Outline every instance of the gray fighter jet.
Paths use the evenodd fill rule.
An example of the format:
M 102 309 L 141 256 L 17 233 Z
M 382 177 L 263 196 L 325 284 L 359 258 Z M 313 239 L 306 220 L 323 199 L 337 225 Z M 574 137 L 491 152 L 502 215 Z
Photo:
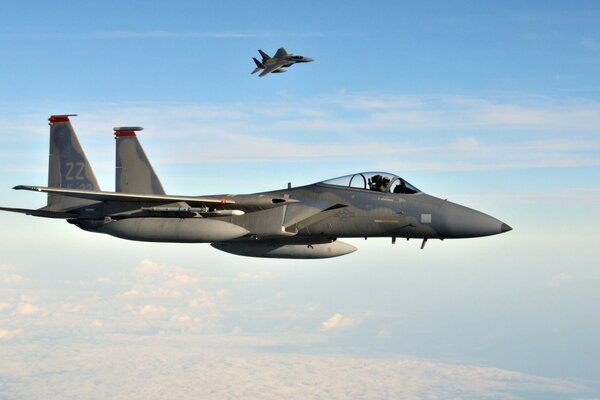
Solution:
M 356 247 L 336 240 L 340 238 L 373 237 L 404 238 L 422 238 L 422 248 L 428 239 L 469 238 L 499 234 L 511 230 L 508 225 L 484 213 L 424 193 L 400 177 L 390 173 L 380 172 L 357 173 L 296 188 L 291 187 L 267 192 L 243 195 L 176 196 L 166 194 L 136 135 L 142 127 L 115 127 L 116 151 L 116 192 L 101 191 L 92 169 L 74 131 L 68 115 L 50 116 L 50 146 L 48 187 L 18 185 L 14 189 L 47 193 L 47 205 L 38 209 L 28 209 L 0 207 L 0 210 L 16 212 L 41 217 L 63 219 L 86 231 L 103 233 L 130 240 L 157 242 L 210 243 L 215 248 L 232 254 L 256 257 L 309 259 L 341 256 L 355 251 Z
M 285 69 L 297 63 L 313 62 L 314 59 L 297 55 L 288 54 L 283 47 L 278 49 L 273 58 L 259 48 L 258 52 L 262 55 L 262 62 L 253 57 L 256 67 L 251 74 L 255 74 L 257 72 L 262 70 L 258 77 L 263 77 L 270 73 L 282 73 L 288 71 Z

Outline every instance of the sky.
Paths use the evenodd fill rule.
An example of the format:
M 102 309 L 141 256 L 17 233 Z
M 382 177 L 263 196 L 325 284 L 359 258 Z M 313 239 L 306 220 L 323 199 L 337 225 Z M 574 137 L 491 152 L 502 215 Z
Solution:
M 360 250 L 345 257 L 322 260 L 267 260 L 231 256 L 203 244 L 157 244 L 133 242 L 81 231 L 64 222 L 8 213 L 0 214 L 0 399 L 129 398 L 220 398 L 600 399 L 600 246 L 600 7 L 595 1 L 555 2 L 352 2 L 330 1 L 278 2 L 108 1 L 95 3 L 25 1 L 0 3 L 0 205 L 35 209 L 46 204 L 42 195 L 11 190 L 17 184 L 46 185 L 49 114 L 77 113 L 71 120 L 103 190 L 114 190 L 113 126 L 142 125 L 139 137 L 168 194 L 249 193 L 307 184 L 355 172 L 378 170 L 393 172 L 427 193 L 483 211 L 513 226 L 513 231 L 495 237 L 429 242 L 423 251 L 418 241 L 347 239 Z M 250 75 L 258 48 L 272 54 L 280 47 L 316 60 L 264 78 Z

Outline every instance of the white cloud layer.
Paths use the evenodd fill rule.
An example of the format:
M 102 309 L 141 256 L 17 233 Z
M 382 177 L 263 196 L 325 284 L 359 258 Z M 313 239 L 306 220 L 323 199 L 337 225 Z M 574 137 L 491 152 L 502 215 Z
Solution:
M 151 337 L 121 336 L 98 338 L 92 347 L 84 342 L 49 347 L 42 344 L 14 344 L 9 347 L 0 346 L 0 374 L 3 378 L 3 397 L 38 399 L 122 398 L 167 399 L 194 398 L 229 399 L 234 398 L 287 399 L 445 399 L 449 398 L 476 399 L 486 398 L 503 399 L 525 398 L 531 393 L 574 397 L 585 392 L 585 387 L 567 380 L 545 378 L 494 368 L 446 363 L 410 358 L 374 358 L 364 357 L 265 353 L 246 349 L 224 348 L 222 344 L 204 337 L 166 336 Z
M 287 292 L 281 291 L 276 274 L 251 269 L 217 276 L 208 275 L 200 264 L 194 268 L 167 265 L 146 259 L 133 268 L 131 275 L 111 275 L 101 281 L 93 277 L 87 282 L 60 282 L 61 292 L 70 295 L 57 298 L 55 291 L 39 291 L 39 285 L 29 280 L 2 301 L 10 311 L 13 303 L 16 312 L 5 311 L 0 322 L 0 375 L 2 379 L 0 398 L 52 399 L 99 398 L 239 398 L 290 399 L 319 398 L 335 399 L 358 398 L 449 398 L 476 399 L 488 397 L 500 399 L 527 398 L 528 393 L 574 396 L 584 396 L 590 390 L 575 382 L 565 379 L 552 379 L 493 368 L 403 357 L 382 357 L 357 356 L 353 351 L 328 355 L 329 343 L 362 330 L 371 332 L 368 340 L 389 341 L 395 337 L 387 326 L 394 321 L 388 314 L 352 310 L 325 314 L 327 308 L 314 303 L 289 303 L 297 294 L 290 285 Z M 180 291 L 177 297 L 155 295 L 159 289 Z M 138 294 L 127 296 L 119 289 L 134 287 Z M 305 349 L 320 349 L 317 354 L 306 354 Z

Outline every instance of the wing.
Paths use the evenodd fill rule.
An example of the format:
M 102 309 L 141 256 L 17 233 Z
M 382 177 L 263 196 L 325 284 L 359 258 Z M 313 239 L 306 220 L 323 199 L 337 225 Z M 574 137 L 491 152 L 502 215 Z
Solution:
M 151 204 L 167 204 L 183 202 L 192 207 L 205 207 L 223 209 L 229 209 L 233 208 L 244 211 L 253 211 L 278 207 L 293 203 L 297 203 L 300 201 L 294 199 L 263 196 L 259 195 L 244 195 L 238 196 L 232 195 L 228 195 L 220 197 L 203 197 L 181 196 L 125 193 L 82 190 L 19 185 L 13 188 L 16 190 L 24 190 L 48 193 L 103 202 L 125 202 Z
M 199 205 L 212 204 L 226 205 L 227 204 L 235 204 L 235 201 L 223 199 L 180 196 L 141 194 L 120 193 L 116 192 L 93 191 L 73 189 L 55 188 L 19 185 L 14 187 L 15 190 L 24 190 L 41 192 L 54 194 L 97 201 L 108 201 L 158 203 L 185 202 L 189 204 Z
M 264 69 L 264 71 L 259 74 L 259 77 L 263 77 L 268 74 L 272 72 L 274 72 L 282 68 L 282 64 L 274 64 Z

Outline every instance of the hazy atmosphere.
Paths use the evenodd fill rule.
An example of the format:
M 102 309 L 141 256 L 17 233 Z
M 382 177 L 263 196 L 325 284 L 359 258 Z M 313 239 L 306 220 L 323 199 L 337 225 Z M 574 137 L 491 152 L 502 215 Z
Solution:
M 138 135 L 168 194 L 249 193 L 307 184 L 355 172 L 379 170 L 395 173 L 429 194 L 481 210 L 511 225 L 514 231 L 491 237 L 428 242 L 422 251 L 418 240 L 349 239 L 359 250 L 345 257 L 320 260 L 267 260 L 228 255 L 203 244 L 160 244 L 128 241 L 83 231 L 63 221 L 0 212 L 0 399 L 160 398 L 359 399 L 600 399 L 600 74 L 600 5 L 595 2 L 428 2 L 417 5 L 395 1 L 367 2 L 111 2 L 96 3 L 23 1 L 0 4 L 0 207 L 39 208 L 47 203 L 43 194 L 11 190 L 14 185 L 47 185 L 49 115 L 77 113 L 71 120 L 103 190 L 115 190 L 113 126 L 140 125 L 146 129 Z M 316 61 L 291 67 L 285 74 L 251 75 L 259 47 L 272 55 L 280 46 Z

